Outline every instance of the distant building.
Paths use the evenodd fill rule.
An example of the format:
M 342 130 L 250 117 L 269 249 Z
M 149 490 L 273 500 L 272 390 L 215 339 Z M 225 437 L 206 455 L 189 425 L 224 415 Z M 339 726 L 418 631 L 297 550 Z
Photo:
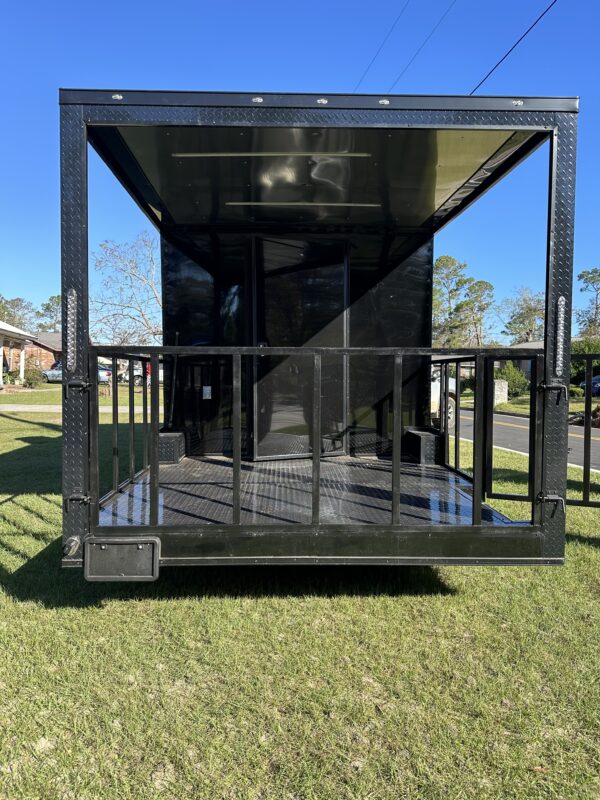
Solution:
M 525 342 L 513 345 L 511 345 L 511 349 L 517 351 L 513 360 L 514 365 L 517 366 L 529 379 L 531 376 L 531 360 L 527 360 L 519 359 L 518 354 L 518 349 L 535 350 L 539 350 L 542 355 L 544 351 L 544 340 L 534 340 L 536 341 Z M 578 341 L 581 337 L 572 337 L 572 342 Z
M 5 381 L 5 375 L 10 372 L 18 371 L 20 379 L 23 382 L 25 369 L 26 355 L 26 345 L 33 339 L 32 335 L 3 321 L 0 321 L 0 348 L 2 356 L 0 368 L 0 387 L 2 387 Z
M 26 362 L 34 365 L 39 369 L 43 370 L 51 368 L 54 363 L 61 360 L 62 356 L 62 336 L 61 332 L 38 332 L 26 346 L 25 351 Z

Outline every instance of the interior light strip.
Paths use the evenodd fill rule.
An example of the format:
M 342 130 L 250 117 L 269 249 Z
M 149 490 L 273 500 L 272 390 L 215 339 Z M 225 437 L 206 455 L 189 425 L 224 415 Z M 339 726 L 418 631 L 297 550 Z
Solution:
M 370 158 L 372 153 L 354 152 L 271 152 L 266 151 L 260 152 L 252 151 L 254 152 L 177 152 L 170 154 L 175 158 L 252 158 L 275 157 L 295 157 L 318 158 L 327 158 L 331 157 L 342 158 Z
M 310 206 L 333 207 L 381 208 L 381 203 L 362 203 L 340 202 L 297 201 L 284 202 L 268 201 L 229 201 L 224 205 L 229 206 L 261 206 L 284 207 Z

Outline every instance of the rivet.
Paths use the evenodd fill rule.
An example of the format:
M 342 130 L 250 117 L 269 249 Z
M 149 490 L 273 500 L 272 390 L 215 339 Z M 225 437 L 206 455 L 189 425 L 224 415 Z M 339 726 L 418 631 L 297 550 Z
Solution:
M 113 94 L 112 97 L 112 99 L 117 100 L 121 100 L 123 99 L 123 95 L 119 94 Z
M 252 97 L 252 102 L 257 103 L 261 103 L 263 102 L 263 98 L 261 97 L 254 97 L 253 99 Z
M 138 544 L 137 547 L 138 550 L 142 550 L 143 549 L 143 545 L 142 544 Z
M 101 550 L 106 550 L 106 546 L 107 545 L 103 544 L 99 546 Z
M 324 105 L 328 104 L 328 99 L 324 98 L 320 98 L 316 100 L 318 104 Z

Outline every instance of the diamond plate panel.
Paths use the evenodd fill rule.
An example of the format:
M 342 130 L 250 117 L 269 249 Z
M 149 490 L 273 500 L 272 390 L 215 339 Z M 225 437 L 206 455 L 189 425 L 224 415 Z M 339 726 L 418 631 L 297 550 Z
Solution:
M 87 161 L 85 127 L 82 117 L 82 109 L 78 106 L 61 107 L 61 221 L 63 328 L 63 383 L 76 379 L 86 380 L 88 375 L 87 341 L 88 337 L 87 217 Z M 68 498 L 75 494 L 86 495 L 88 488 L 89 441 L 88 418 L 88 394 L 80 391 L 63 392 L 63 495 L 65 499 L 63 521 L 63 543 L 74 537 L 85 537 L 89 532 L 89 506 L 80 502 L 69 502 Z M 81 558 L 81 547 L 69 547 L 68 559 L 75 561 Z
M 572 295 L 577 116 L 573 114 L 556 114 L 557 125 L 552 142 L 552 161 L 548 245 L 546 333 L 546 383 L 568 383 L 570 364 L 570 324 L 572 309 Z M 568 402 L 562 393 L 557 397 L 556 392 L 546 392 L 544 418 L 543 493 L 565 497 L 568 453 Z M 565 538 L 565 514 L 561 506 L 545 505 L 543 511 L 544 536 L 543 555 L 551 558 L 564 556 Z M 562 330 L 557 326 L 557 309 L 560 296 L 566 300 L 566 323 Z M 560 374 L 556 374 L 556 351 L 560 341 L 564 354 L 564 367 Z

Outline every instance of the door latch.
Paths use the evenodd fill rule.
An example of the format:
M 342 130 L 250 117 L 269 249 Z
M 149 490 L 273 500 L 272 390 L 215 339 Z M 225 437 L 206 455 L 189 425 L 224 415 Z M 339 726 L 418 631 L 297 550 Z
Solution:
M 65 498 L 64 505 L 67 512 L 71 503 L 79 503 L 83 505 L 89 505 L 91 502 L 91 497 L 84 493 L 74 493 L 69 496 Z
M 539 387 L 540 391 L 558 391 L 557 402 L 559 402 L 560 394 L 564 392 L 565 402 L 567 402 L 568 398 L 568 390 L 566 385 L 562 383 L 542 383 Z
M 91 387 L 91 383 L 87 380 L 83 379 L 76 379 L 69 381 L 64 384 L 64 395 L 66 400 L 69 396 L 69 390 L 75 390 L 81 393 L 87 391 Z
M 557 506 L 561 507 L 563 514 L 567 513 L 566 512 L 566 507 L 565 498 L 559 495 L 555 494 L 545 494 L 541 491 L 537 496 L 538 502 L 543 503 L 553 503 Z

